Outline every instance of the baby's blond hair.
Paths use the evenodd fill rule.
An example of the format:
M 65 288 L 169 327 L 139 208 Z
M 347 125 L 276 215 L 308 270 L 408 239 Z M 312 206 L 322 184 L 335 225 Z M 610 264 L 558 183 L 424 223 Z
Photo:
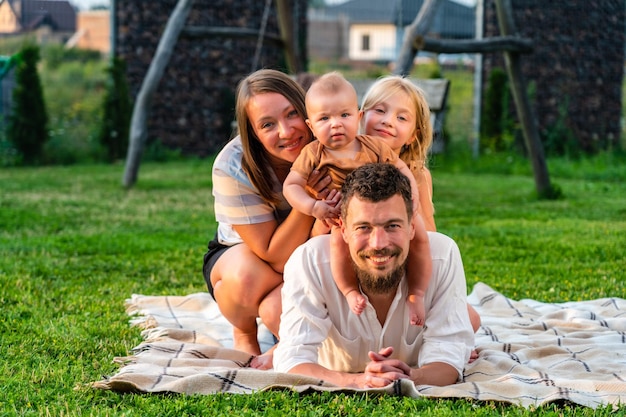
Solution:
M 316 95 L 340 94 L 340 93 L 353 95 L 355 102 L 358 100 L 356 91 L 353 85 L 340 73 L 336 71 L 332 71 L 321 76 L 313 81 L 306 94 L 306 104 L 308 105 L 310 100 Z

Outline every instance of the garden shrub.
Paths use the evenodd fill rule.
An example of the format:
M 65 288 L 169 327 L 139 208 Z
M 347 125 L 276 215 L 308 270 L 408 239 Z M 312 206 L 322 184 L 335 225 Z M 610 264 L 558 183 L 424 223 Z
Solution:
M 99 138 L 100 143 L 106 148 L 108 161 L 112 162 L 125 157 L 128 146 L 131 117 L 133 111 L 130 97 L 128 84 L 125 76 L 126 68 L 125 62 L 121 59 L 117 58 L 113 58 L 107 70 L 109 77 L 103 102 L 103 118 L 100 131 Z
M 487 88 L 485 93 L 484 104 L 481 123 L 481 148 L 493 151 L 503 151 L 509 148 L 514 136 L 512 127 L 514 123 L 510 114 L 510 96 L 506 72 L 501 68 L 494 68 L 491 72 L 489 76 Z
M 12 94 L 13 106 L 7 122 L 7 138 L 21 155 L 23 163 L 31 165 L 40 161 L 44 143 L 48 140 L 48 119 L 41 82 L 37 70 L 37 63 L 40 59 L 39 47 L 33 44 L 26 44 L 19 53 L 19 58 L 15 70 L 15 78 L 16 84 Z

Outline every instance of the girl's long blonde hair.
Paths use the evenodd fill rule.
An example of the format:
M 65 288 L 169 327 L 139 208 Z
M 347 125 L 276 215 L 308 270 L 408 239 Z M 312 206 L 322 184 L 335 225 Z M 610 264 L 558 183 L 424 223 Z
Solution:
M 406 93 L 414 106 L 416 115 L 416 124 L 414 134 L 416 139 L 407 145 L 405 144 L 401 150 L 400 157 L 409 167 L 414 173 L 426 167 L 428 151 L 433 141 L 433 130 L 431 120 L 431 115 L 424 91 L 407 78 L 395 75 L 390 75 L 378 79 L 368 90 L 363 100 L 361 110 L 364 112 L 371 109 L 379 103 L 388 99 L 392 96 L 400 92 Z

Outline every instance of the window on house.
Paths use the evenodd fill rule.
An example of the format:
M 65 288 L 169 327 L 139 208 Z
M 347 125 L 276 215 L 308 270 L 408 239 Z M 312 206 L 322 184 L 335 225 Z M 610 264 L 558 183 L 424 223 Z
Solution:
M 362 35 L 362 51 L 369 51 L 370 49 L 370 35 L 368 34 L 364 34 L 366 35 Z

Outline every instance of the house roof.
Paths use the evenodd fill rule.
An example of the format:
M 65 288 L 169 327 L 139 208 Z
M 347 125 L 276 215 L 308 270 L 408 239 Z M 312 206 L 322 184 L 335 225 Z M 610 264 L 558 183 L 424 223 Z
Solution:
M 351 0 L 344 3 L 327 6 L 324 11 L 325 16 L 330 17 L 346 16 L 351 23 L 392 23 L 404 27 L 412 23 L 422 7 L 423 0 L 390 0 L 386 1 L 374 0 Z M 473 38 L 475 31 L 475 22 L 474 7 L 469 7 L 450 0 L 442 0 L 436 12 L 431 28 L 430 33 L 438 35 L 443 38 Z
M 54 31 L 61 31 L 74 32 L 76 29 L 76 11 L 67 0 L 9 0 L 11 6 L 16 13 L 23 29 L 26 30 L 32 30 L 44 25 L 49 25 Z

